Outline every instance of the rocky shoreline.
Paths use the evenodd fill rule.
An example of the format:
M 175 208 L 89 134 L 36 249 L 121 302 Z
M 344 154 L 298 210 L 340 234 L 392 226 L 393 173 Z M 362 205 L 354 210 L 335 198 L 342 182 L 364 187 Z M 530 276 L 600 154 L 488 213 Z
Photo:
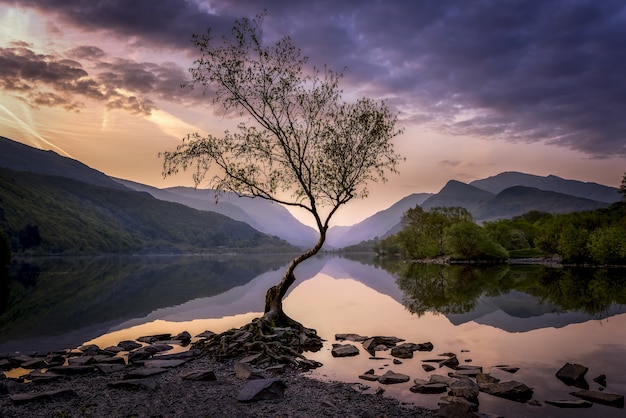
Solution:
M 198 416 L 279 417 L 341 416 L 347 417 L 486 417 L 495 415 L 479 413 L 479 394 L 484 393 L 516 402 L 542 406 L 533 396 L 533 389 L 515 380 L 502 381 L 484 372 L 481 366 L 460 364 L 455 353 L 440 353 L 422 361 L 422 368 L 431 374 L 429 380 L 413 379 L 412 392 L 439 396 L 439 410 L 430 410 L 383 396 L 384 386 L 409 382 L 410 376 L 390 371 L 378 376 L 374 369 L 354 373 L 361 383 L 323 382 L 306 376 L 306 370 L 320 366 L 295 352 L 295 356 L 276 355 L 279 342 L 294 341 L 294 330 L 279 327 L 261 337 L 266 343 L 260 352 L 256 343 L 247 355 L 241 353 L 243 344 L 236 342 L 251 329 L 245 327 L 218 335 L 208 331 L 196 337 L 193 345 L 190 333 L 153 335 L 103 348 L 93 345 L 42 355 L 36 353 L 0 355 L 0 376 L 0 417 L 194 417 Z M 350 357 L 366 352 L 374 359 L 382 351 L 393 357 L 393 364 L 400 364 L 418 351 L 429 352 L 434 349 L 431 343 L 411 343 L 395 337 L 337 334 L 331 352 L 334 357 Z M 602 391 L 606 384 L 606 375 L 592 379 L 602 390 L 590 390 L 585 378 L 587 368 L 581 365 L 567 363 L 554 375 L 568 386 L 580 389 L 569 393 L 573 398 L 543 401 L 558 408 L 587 408 L 596 403 L 624 409 L 624 396 Z M 215 356 L 217 347 L 239 352 L 235 357 Z M 513 376 L 518 368 L 503 365 L 495 367 Z
M 12 375 L 23 372 L 19 377 L 7 377 L 0 372 L 0 417 L 7 417 L 201 417 L 205 416 L 268 417 L 354 416 L 359 417 L 436 417 L 438 412 L 421 408 L 382 396 L 364 393 L 365 385 L 320 381 L 307 377 L 303 371 L 287 367 L 257 369 L 252 364 L 233 360 L 217 360 L 195 348 L 168 354 L 171 349 L 188 343 L 184 340 L 159 341 L 158 336 L 137 339 L 142 341 L 124 341 L 113 347 L 84 346 L 78 349 L 40 355 L 35 353 L 0 356 L 0 368 Z

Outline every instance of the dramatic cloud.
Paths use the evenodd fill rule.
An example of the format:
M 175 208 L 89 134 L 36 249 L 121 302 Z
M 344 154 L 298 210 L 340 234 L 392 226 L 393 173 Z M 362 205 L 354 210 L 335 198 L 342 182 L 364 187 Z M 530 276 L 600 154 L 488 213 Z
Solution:
M 387 1 L 347 1 L 315 0 L 307 2 L 268 0 L 261 5 L 256 1 L 144 0 L 129 2 L 105 0 L 20 0 L 20 6 L 34 8 L 68 25 L 88 31 L 101 31 L 139 46 L 181 51 L 188 57 L 193 51 L 189 36 L 212 27 L 218 34 L 227 33 L 234 18 L 251 17 L 267 8 L 265 35 L 271 41 L 288 34 L 316 66 L 326 64 L 337 71 L 346 68 L 346 80 L 351 92 L 388 99 L 408 123 L 421 124 L 443 132 L 519 142 L 545 142 L 579 151 L 594 157 L 626 156 L 626 85 L 623 74 L 626 67 L 626 4 L 621 0 L 512 0 L 505 3 L 491 0 Z M 161 83 L 180 80 L 179 68 L 120 60 L 110 60 L 100 66 L 102 83 L 169 100 L 178 100 L 177 84 L 168 90 Z M 82 59 L 103 60 L 98 48 L 77 50 L 66 57 L 85 63 Z M 80 73 L 81 67 L 58 60 L 54 65 L 68 69 L 72 81 Z M 5 88 L 24 88 L 19 79 L 4 80 Z M 37 98 L 62 105 L 62 95 Z
M 25 46 L 7 48 L 0 48 L 0 89 L 13 93 L 32 106 L 61 106 L 69 110 L 78 110 L 85 106 L 80 97 L 103 102 L 108 109 L 120 109 L 136 114 L 149 115 L 156 107 L 154 100 L 159 99 L 175 102 L 182 102 L 186 94 L 192 100 L 189 91 L 181 89 L 181 84 L 186 81 L 186 72 L 176 64 L 170 63 L 159 64 L 140 62 L 119 58 L 107 58 L 105 52 L 94 46 L 79 46 L 67 52 L 68 57 L 89 61 L 96 68 L 91 74 L 77 61 L 59 56 L 38 54 Z

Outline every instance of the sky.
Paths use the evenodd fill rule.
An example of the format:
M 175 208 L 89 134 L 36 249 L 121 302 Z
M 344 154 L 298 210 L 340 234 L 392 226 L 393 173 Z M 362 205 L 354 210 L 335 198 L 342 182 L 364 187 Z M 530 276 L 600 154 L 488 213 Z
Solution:
M 334 224 L 351 225 L 413 193 L 436 193 L 451 179 L 467 183 L 508 171 L 557 176 L 618 187 L 626 168 L 626 3 L 622 0 L 420 0 L 308 0 L 132 0 L 0 0 L 0 136 L 73 158 L 109 175 L 159 187 L 193 184 L 190 172 L 163 179 L 160 152 L 174 149 L 189 132 L 220 134 L 237 125 L 238 119 L 221 114 L 203 92 L 180 87 L 190 78 L 188 70 L 199 56 L 190 39 L 193 33 L 228 34 L 235 20 L 267 12 L 263 28 L 268 43 L 288 35 L 315 66 L 344 72 L 341 86 L 345 97 L 367 97 L 385 101 L 397 115 L 404 134 L 394 138 L 394 148 L 406 158 L 386 184 L 372 184 L 369 199 L 351 202 L 337 213 Z

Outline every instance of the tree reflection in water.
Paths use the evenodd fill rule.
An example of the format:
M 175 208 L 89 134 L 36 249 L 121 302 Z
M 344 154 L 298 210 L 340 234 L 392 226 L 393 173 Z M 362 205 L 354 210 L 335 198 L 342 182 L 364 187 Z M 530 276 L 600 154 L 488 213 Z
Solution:
M 495 297 L 517 291 L 533 296 L 541 303 L 551 306 L 554 312 L 565 311 L 580 311 L 594 317 L 607 317 L 612 305 L 626 305 L 626 269 L 598 269 L 561 267 L 557 268 L 537 265 L 493 265 L 487 266 L 465 265 L 449 265 L 414 263 L 404 263 L 384 261 L 380 266 L 395 274 L 399 286 L 404 293 L 403 303 L 409 311 L 420 316 L 428 312 L 447 314 L 459 314 L 473 311 L 480 296 Z

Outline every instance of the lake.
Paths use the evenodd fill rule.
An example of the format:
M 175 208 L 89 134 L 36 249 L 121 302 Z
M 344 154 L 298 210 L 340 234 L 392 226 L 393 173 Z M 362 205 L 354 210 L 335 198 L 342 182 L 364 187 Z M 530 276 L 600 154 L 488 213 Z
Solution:
M 480 411 L 512 416 L 551 417 L 623 416 L 625 410 L 597 404 L 584 410 L 561 409 L 543 403 L 546 399 L 575 399 L 568 394 L 576 389 L 555 378 L 556 371 L 567 362 L 581 364 L 589 368 L 586 378 L 591 389 L 600 388 L 592 379 L 604 373 L 607 377 L 606 392 L 626 394 L 626 271 L 622 269 L 582 269 L 524 265 L 478 267 L 407 264 L 388 261 L 375 264 L 369 256 L 346 258 L 328 255 L 309 260 L 296 269 L 297 282 L 284 301 L 285 312 L 327 340 L 322 351 L 305 355 L 325 365 L 308 373 L 315 378 L 369 384 L 373 389 L 378 385 L 358 379 L 358 375 L 372 368 L 379 374 L 391 370 L 426 380 L 431 373 L 448 374 L 447 367 L 428 373 L 421 368 L 422 361 L 446 352 L 456 353 L 462 364 L 477 365 L 500 379 L 521 381 L 534 389 L 534 398 L 542 403 L 540 407 L 504 400 L 480 393 Z M 19 259 L 11 268 L 11 280 L 0 299 L 0 352 L 50 351 L 93 343 L 103 347 L 144 335 L 189 331 L 193 336 L 207 329 L 218 332 L 244 324 L 262 313 L 265 290 L 278 281 L 290 255 L 224 255 L 220 256 L 161 256 Z M 336 333 L 395 336 L 414 343 L 433 342 L 433 352 L 416 352 L 414 357 L 395 366 L 388 352 L 376 352 L 383 360 L 372 360 L 363 349 L 358 357 L 333 358 L 330 351 Z M 436 409 L 440 395 L 418 395 L 409 391 L 411 383 L 384 386 L 386 395 Z M 493 367 L 505 364 L 520 369 L 512 375 Z

